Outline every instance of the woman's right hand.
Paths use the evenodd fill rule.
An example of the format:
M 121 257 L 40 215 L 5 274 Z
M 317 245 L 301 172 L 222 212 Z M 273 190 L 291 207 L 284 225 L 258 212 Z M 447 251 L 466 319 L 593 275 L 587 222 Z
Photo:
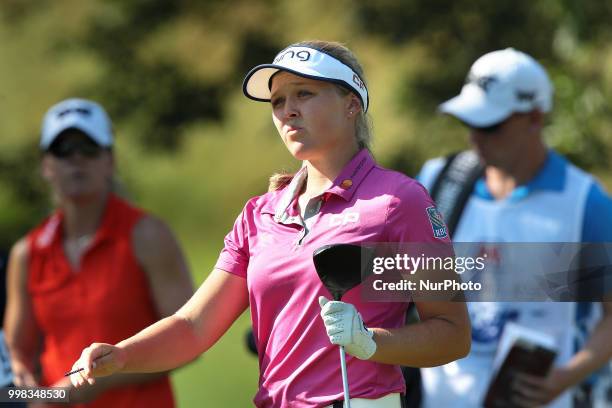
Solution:
M 15 386 L 22 387 L 40 387 L 34 376 L 26 367 L 25 365 L 20 363 L 14 360 L 12 366 L 13 378 L 13 382 Z
M 73 365 L 71 371 L 77 370 L 81 368 L 84 369 L 70 376 L 70 381 L 75 387 L 79 387 L 86 383 L 95 384 L 95 377 L 104 377 L 121 371 L 125 364 L 125 351 L 119 347 L 110 344 L 102 343 L 94 343 L 84 349 L 80 357 Z

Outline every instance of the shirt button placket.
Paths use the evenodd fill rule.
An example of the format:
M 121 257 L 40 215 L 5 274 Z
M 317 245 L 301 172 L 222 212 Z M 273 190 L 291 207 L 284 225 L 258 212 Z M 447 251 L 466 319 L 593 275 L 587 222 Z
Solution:
M 314 199 L 309 202 L 305 211 L 305 218 L 307 219 L 302 219 L 302 217 L 297 217 L 299 223 L 303 228 L 296 243 L 298 246 L 302 245 L 305 238 L 309 231 L 307 224 L 307 220 L 313 221 L 312 218 L 316 216 L 320 211 L 322 203 L 322 198 L 317 198 L 319 199 Z M 315 222 L 310 222 L 311 230 Z

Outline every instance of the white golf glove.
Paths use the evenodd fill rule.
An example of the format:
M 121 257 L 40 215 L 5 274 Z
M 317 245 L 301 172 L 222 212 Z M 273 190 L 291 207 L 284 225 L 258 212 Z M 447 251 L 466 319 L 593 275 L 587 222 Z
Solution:
M 377 346 L 373 338 L 373 332 L 366 328 L 360 315 L 352 304 L 339 301 L 331 301 L 321 295 L 318 300 L 322 309 L 321 316 L 325 325 L 327 334 L 332 344 L 344 346 L 346 352 L 362 360 L 367 360 L 375 353 Z

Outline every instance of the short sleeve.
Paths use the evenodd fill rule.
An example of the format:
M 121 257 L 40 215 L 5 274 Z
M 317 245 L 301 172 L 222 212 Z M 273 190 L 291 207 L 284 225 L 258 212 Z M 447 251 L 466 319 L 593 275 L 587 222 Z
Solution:
M 238 216 L 231 231 L 224 237 L 224 246 L 215 265 L 216 270 L 217 268 L 241 277 L 246 278 L 249 259 L 248 241 L 246 215 L 247 215 L 249 206 L 247 205 Z
M 585 207 L 582 236 L 582 242 L 612 242 L 612 201 L 610 197 L 598 183 L 594 183 L 590 189 Z
M 450 240 L 447 227 L 433 200 L 422 185 L 414 180 L 407 178 L 398 183 L 389 205 L 386 222 L 388 242 L 425 242 L 449 243 Z

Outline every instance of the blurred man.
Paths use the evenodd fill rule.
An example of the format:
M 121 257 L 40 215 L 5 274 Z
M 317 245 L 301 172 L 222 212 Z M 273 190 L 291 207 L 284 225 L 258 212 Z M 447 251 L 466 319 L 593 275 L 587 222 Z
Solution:
M 474 63 L 460 94 L 441 105 L 439 110 L 456 118 L 468 127 L 474 151 L 452 156 L 453 163 L 441 158 L 427 161 L 418 178 L 432 193 L 440 207 L 446 207 L 448 225 L 455 228 L 453 242 L 612 242 L 612 201 L 592 176 L 577 168 L 545 145 L 542 135 L 546 114 L 551 112 L 553 89 L 545 69 L 531 57 L 519 51 L 509 48 L 485 54 Z M 472 351 L 468 357 L 448 365 L 423 369 L 424 407 L 481 407 L 494 370 L 493 362 L 505 324 L 510 321 L 555 335 L 558 355 L 554 367 L 545 378 L 522 375 L 512 385 L 512 406 L 528 407 L 545 405 L 552 402 L 553 407 L 591 406 L 588 378 L 608 362 L 612 353 L 612 304 L 606 303 L 534 302 L 478 303 L 469 304 L 472 327 Z M 588 331 L 588 339 L 579 344 L 577 338 Z

